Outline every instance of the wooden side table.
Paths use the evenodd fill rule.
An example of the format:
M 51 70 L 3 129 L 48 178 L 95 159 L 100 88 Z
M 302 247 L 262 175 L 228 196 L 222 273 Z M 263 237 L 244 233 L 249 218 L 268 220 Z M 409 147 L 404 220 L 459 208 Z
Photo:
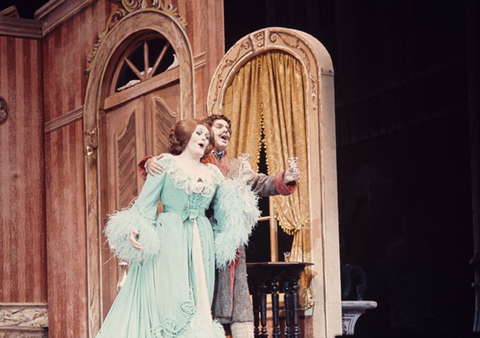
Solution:
M 257 263 L 247 263 L 248 281 L 253 298 L 254 318 L 254 332 L 255 338 L 267 338 L 268 334 L 266 325 L 267 319 L 267 307 L 266 294 L 272 293 L 273 338 L 279 338 L 282 336 L 280 331 L 279 308 L 279 293 L 284 292 L 285 318 L 285 338 L 300 338 L 299 317 L 299 305 L 298 280 L 305 267 L 314 264 L 303 262 L 261 262 Z

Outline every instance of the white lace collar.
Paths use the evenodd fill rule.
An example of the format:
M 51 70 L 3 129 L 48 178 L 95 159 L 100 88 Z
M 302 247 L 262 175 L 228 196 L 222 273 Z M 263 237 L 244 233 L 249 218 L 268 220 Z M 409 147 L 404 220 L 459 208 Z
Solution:
M 185 190 L 186 194 L 199 193 L 206 197 L 212 196 L 215 192 L 216 185 L 218 185 L 222 178 L 218 173 L 218 168 L 209 163 L 205 164 L 209 170 L 208 169 L 206 177 L 201 177 L 201 183 L 195 181 L 187 174 L 185 172 L 176 159 L 172 154 L 164 154 L 160 161 L 164 167 L 165 171 L 173 181 L 176 188 Z

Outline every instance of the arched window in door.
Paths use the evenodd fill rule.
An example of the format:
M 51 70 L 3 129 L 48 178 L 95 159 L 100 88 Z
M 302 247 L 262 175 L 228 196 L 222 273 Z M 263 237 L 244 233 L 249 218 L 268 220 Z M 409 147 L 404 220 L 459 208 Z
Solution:
M 144 81 L 148 80 L 165 71 L 177 67 L 178 63 L 171 44 L 163 37 L 157 34 L 150 34 L 128 47 L 123 54 L 113 76 L 112 83 L 111 94 L 124 90 Z

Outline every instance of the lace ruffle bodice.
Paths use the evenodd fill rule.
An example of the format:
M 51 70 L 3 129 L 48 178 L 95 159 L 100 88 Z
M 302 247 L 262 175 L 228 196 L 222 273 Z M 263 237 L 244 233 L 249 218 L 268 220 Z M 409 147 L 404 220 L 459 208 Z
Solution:
M 184 190 L 190 196 L 201 195 L 207 198 L 210 198 L 214 195 L 216 187 L 223 178 L 217 168 L 211 164 L 205 164 L 208 169 L 208 175 L 201 178 L 201 181 L 195 181 L 188 175 L 185 172 L 179 164 L 174 156 L 170 154 L 164 154 L 160 161 L 164 167 L 167 174 L 174 182 L 175 188 Z M 201 200 L 199 196 L 194 197 L 189 197 L 189 202 L 199 205 Z

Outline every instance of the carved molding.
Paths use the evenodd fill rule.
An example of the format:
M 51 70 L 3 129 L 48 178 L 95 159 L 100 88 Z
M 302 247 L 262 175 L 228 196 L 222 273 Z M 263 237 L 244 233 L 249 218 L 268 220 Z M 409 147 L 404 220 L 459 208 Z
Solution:
M 88 157 L 89 156 L 93 154 L 95 149 L 98 147 L 98 127 L 96 127 L 90 130 L 84 131 L 84 137 L 85 153 Z
M 355 326 L 358 319 L 366 310 L 370 309 L 374 309 L 377 307 L 377 303 L 374 301 L 342 301 L 342 331 L 343 335 L 354 335 Z
M 0 337 L 3 338 L 47 338 L 49 337 L 47 328 L 41 328 L 19 327 L 0 327 Z
M 44 131 L 45 133 L 49 133 L 66 126 L 83 118 L 83 111 L 84 107 L 80 105 L 80 107 L 62 115 L 47 122 L 45 122 L 44 127 Z
M 48 327 L 48 315 L 47 304 L 0 304 L 0 328 L 9 327 Z
M 208 114 L 217 114 L 221 113 L 224 92 L 230 84 L 238 70 L 248 61 L 255 56 L 273 50 L 282 50 L 292 55 L 301 62 L 305 71 L 305 77 L 307 84 L 307 98 L 308 106 L 315 112 L 318 108 L 318 101 L 319 79 L 322 74 L 315 55 L 317 49 L 310 43 L 315 43 L 315 40 L 309 41 L 310 37 L 305 33 L 289 29 L 272 27 L 257 31 L 246 36 L 231 47 L 219 65 L 211 81 L 207 103 Z M 333 72 L 329 75 L 334 76 Z
M 11 17 L 0 16 L 0 36 L 10 36 L 26 38 L 35 39 L 42 39 L 42 25 L 40 21 L 28 19 Z
M 176 118 L 177 118 L 180 116 L 179 112 L 176 112 L 170 109 L 170 108 L 164 100 L 158 97 L 153 97 L 152 99 L 153 107 L 156 107 L 153 109 L 157 109 L 157 111 L 161 111 L 165 112 L 170 116 Z
M 74 1 L 70 0 L 51 0 L 35 12 L 35 19 L 41 21 L 42 27 L 42 38 L 64 23 L 97 0 L 78 0 Z
M 313 69 L 314 67 L 313 63 L 316 61 L 311 49 L 299 36 L 279 31 L 275 31 L 271 30 L 269 37 L 269 41 L 271 45 L 274 45 L 286 47 L 292 51 L 296 51 L 297 58 L 301 61 L 304 66 L 306 77 L 310 83 L 311 87 L 308 94 L 311 94 L 311 106 L 314 111 L 318 110 L 316 102 L 318 81 L 319 75 L 318 68 Z
M 93 45 L 93 50 L 88 57 L 88 66 L 86 71 L 90 72 L 96 56 L 98 48 L 103 42 L 113 27 L 121 20 L 129 15 L 129 14 L 139 10 L 156 10 L 173 18 L 173 19 L 178 21 L 183 29 L 187 29 L 187 24 L 178 13 L 177 8 L 169 4 L 165 6 L 161 0 L 153 0 L 149 1 L 143 0 L 121 0 L 122 8 L 118 9 L 112 13 L 107 21 L 106 27 L 102 33 L 98 35 L 98 41 Z

